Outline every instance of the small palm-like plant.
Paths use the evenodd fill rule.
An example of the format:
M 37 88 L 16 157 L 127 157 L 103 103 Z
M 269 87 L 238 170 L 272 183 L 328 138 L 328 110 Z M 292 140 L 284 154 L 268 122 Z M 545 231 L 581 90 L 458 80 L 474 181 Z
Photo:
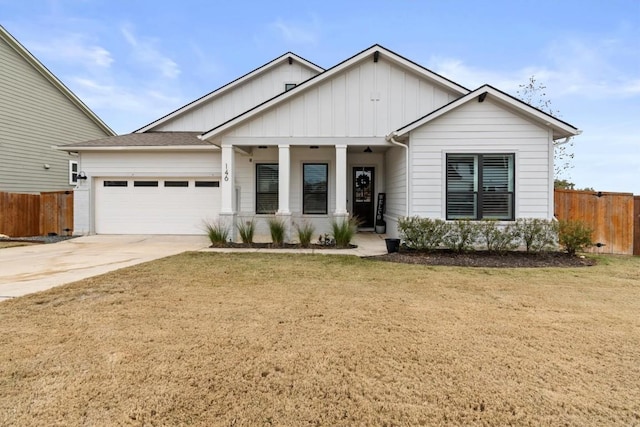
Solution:
M 312 237 L 315 232 L 315 227 L 310 223 L 306 222 L 302 224 L 295 224 L 299 241 L 300 241 L 300 245 L 304 248 L 308 248 L 310 245 Z
M 241 221 L 237 224 L 237 228 L 241 239 L 243 243 L 252 245 L 255 232 L 255 222 L 253 218 L 249 221 Z
M 229 236 L 229 231 L 227 227 L 222 223 L 219 219 L 216 223 L 205 223 L 205 229 L 208 237 L 212 244 L 216 246 L 221 246 L 225 244 L 228 240 Z
M 286 226 L 283 220 L 278 218 L 269 218 L 268 223 L 270 231 L 272 241 L 274 246 L 281 246 L 283 245 L 286 232 Z

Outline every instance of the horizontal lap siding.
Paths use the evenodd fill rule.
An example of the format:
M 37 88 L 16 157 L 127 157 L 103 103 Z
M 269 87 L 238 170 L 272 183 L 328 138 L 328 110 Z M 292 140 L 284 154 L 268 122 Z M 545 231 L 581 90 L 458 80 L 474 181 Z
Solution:
M 0 40 L 0 191 L 25 192 L 36 192 L 69 189 L 69 160 L 76 159 L 63 151 L 56 150 L 51 146 L 67 144 L 109 136 L 74 104 L 5 42 Z M 49 169 L 44 168 L 45 163 L 49 165 Z
M 312 77 L 317 73 L 296 61 L 289 65 L 286 61 L 272 69 L 220 95 L 190 111 L 153 129 L 155 131 L 198 131 L 202 132 L 210 129 L 281 93 L 285 91 L 285 83 L 294 83 L 298 84 Z
M 413 132 L 410 138 L 412 186 L 412 214 L 436 218 L 444 218 L 445 214 L 444 202 L 446 181 L 444 176 L 443 163 L 447 152 L 477 152 L 516 153 L 516 216 L 524 217 L 550 218 L 552 209 L 549 205 L 550 195 L 549 134 L 547 129 L 540 127 L 487 99 L 482 103 L 472 101 L 425 125 Z
M 220 152 L 215 152 L 164 152 L 160 153 L 146 152 L 86 152 L 82 154 L 81 161 L 79 166 L 87 175 L 96 177 L 135 176 L 147 177 L 166 176 L 210 176 L 221 177 Z
M 397 236 L 396 226 L 398 218 L 406 215 L 406 159 L 404 149 L 399 147 L 392 147 L 386 152 L 385 159 L 385 174 L 386 206 L 387 232 L 390 236 Z
M 270 109 L 230 132 L 229 136 L 244 137 L 361 137 L 382 137 L 394 130 L 446 104 L 456 97 L 453 93 L 444 90 L 425 79 L 381 58 L 377 64 L 371 61 L 356 64 L 315 87 L 310 88 L 294 98 Z

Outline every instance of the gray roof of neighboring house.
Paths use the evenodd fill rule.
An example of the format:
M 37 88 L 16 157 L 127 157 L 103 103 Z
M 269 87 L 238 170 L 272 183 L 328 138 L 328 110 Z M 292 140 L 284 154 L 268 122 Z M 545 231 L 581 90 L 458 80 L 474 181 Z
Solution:
M 175 146 L 210 146 L 214 144 L 199 139 L 200 132 L 149 132 L 145 133 L 134 133 L 71 144 L 60 146 L 61 149 L 70 148 L 89 148 L 112 147 L 132 147 Z

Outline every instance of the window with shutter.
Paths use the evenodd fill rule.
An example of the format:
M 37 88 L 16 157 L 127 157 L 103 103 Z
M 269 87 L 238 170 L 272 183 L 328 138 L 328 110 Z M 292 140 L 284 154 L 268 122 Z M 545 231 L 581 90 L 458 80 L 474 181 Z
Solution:
M 278 164 L 256 164 L 256 214 L 272 214 L 276 212 L 278 208 L 278 187 L 279 183 L 278 174 L 279 173 Z
M 447 199 L 446 203 L 447 219 L 483 219 L 514 220 L 514 189 L 515 185 L 514 162 L 514 154 L 447 154 Z

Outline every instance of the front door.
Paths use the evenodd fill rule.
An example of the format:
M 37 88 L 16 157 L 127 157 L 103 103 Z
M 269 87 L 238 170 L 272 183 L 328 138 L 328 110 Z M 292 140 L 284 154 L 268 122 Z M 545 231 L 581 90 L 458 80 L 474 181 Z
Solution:
M 353 183 L 353 215 L 361 221 L 360 227 L 365 228 L 373 228 L 375 224 L 375 208 L 374 199 L 375 191 L 374 187 L 375 177 L 375 167 L 353 167 L 352 181 Z

